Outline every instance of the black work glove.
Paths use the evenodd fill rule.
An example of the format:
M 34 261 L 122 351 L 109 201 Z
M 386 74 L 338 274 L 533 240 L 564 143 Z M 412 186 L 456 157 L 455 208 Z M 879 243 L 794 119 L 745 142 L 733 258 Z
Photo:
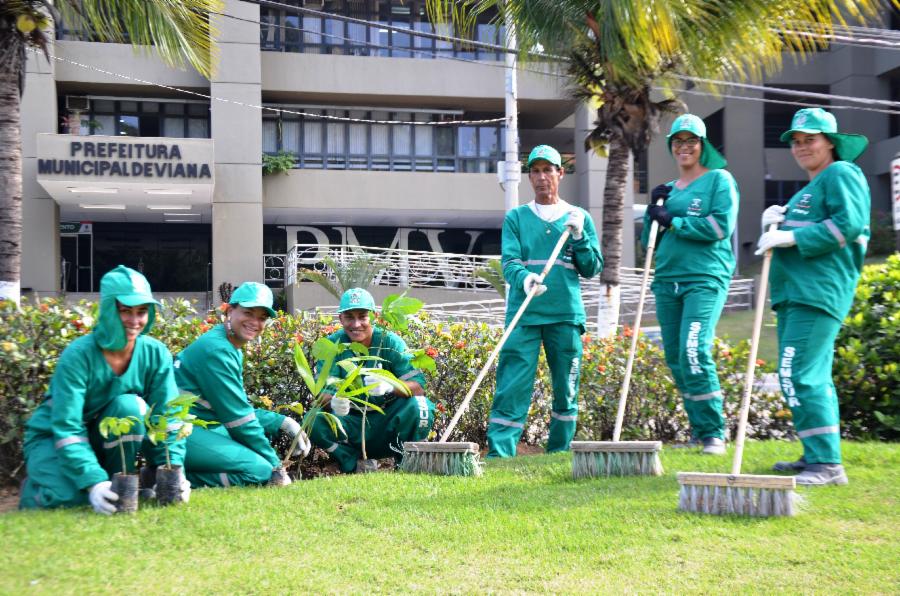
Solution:
M 648 215 L 651 221 L 657 221 L 660 226 L 665 228 L 670 227 L 673 219 L 672 215 L 664 206 L 660 206 L 653 204 L 647 207 Z
M 654 188 L 651 192 L 651 204 L 655 204 L 661 199 L 665 202 L 670 194 L 672 187 L 666 184 L 661 184 Z

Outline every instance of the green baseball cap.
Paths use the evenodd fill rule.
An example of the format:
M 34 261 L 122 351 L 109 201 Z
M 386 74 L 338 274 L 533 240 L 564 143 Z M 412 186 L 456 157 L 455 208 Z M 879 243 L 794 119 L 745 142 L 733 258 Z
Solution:
M 838 133 L 837 123 L 834 115 L 820 108 L 805 108 L 799 110 L 794 114 L 791 125 L 791 129 L 783 133 L 780 138 L 781 142 L 790 143 L 794 133 L 798 132 L 810 134 L 822 133 L 831 141 L 840 160 L 854 162 L 866 149 L 868 145 L 868 139 L 864 135 L 843 133 Z
M 339 313 L 351 310 L 362 310 L 375 311 L 375 304 L 372 295 L 364 289 L 360 288 L 351 288 L 344 292 L 341 298 L 338 310 Z
M 557 167 L 561 167 L 561 157 L 558 151 L 549 145 L 539 145 L 534 147 L 529 155 L 526 167 L 530 167 L 535 161 L 542 160 L 546 161 Z
M 272 309 L 273 301 L 273 295 L 269 287 L 264 284 L 253 282 L 245 282 L 238 287 L 232 294 L 229 300 L 229 304 L 250 308 L 260 307 L 265 309 L 272 318 L 278 314 Z
M 100 287 L 100 303 L 97 322 L 92 331 L 95 340 L 102 349 L 116 351 L 124 349 L 127 342 L 121 319 L 118 312 L 117 303 L 132 307 L 142 305 L 149 305 L 148 321 L 141 333 L 146 334 L 152 329 L 156 316 L 156 307 L 161 304 L 153 298 L 150 286 L 146 278 L 141 273 L 120 264 L 101 278 Z
M 700 164 L 709 169 L 719 169 L 727 167 L 727 162 L 723 156 L 717 151 L 707 139 L 707 132 L 705 124 L 702 119 L 695 115 L 691 114 L 683 114 L 676 118 L 672 125 L 667 137 L 668 148 L 671 155 L 672 153 L 672 140 L 675 135 L 681 132 L 688 132 L 702 139 L 702 147 L 700 159 Z

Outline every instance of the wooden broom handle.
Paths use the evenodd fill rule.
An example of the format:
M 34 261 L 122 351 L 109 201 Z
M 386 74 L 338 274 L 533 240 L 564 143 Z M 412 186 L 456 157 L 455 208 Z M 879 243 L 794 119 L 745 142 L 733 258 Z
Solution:
M 766 297 L 768 286 L 768 278 L 772 255 L 771 249 L 765 253 L 760 276 L 760 281 L 756 303 L 749 358 L 745 378 L 745 383 L 739 418 L 739 422 L 735 444 L 735 451 L 732 468 L 732 476 L 740 474 L 750 403 L 754 381 L 754 377 L 763 317 L 766 304 Z M 767 231 L 771 232 L 778 229 L 777 224 L 771 224 Z
M 471 400 L 487 373 L 487 372 L 511 333 L 515 328 L 519 320 L 538 289 L 551 269 L 570 235 L 570 230 L 567 226 L 552 252 L 539 276 L 537 283 L 535 283 L 516 313 L 489 357 L 447 428 L 439 440 L 442 443 L 447 441 L 462 415 L 466 410 Z
M 637 346 L 640 327 L 652 260 L 659 227 L 658 221 L 653 220 L 650 229 L 638 305 L 633 330 L 632 339 L 619 400 L 618 408 L 612 441 L 619 442 L 623 424 L 626 404 Z M 665 202 L 660 198 L 655 205 L 660 206 Z

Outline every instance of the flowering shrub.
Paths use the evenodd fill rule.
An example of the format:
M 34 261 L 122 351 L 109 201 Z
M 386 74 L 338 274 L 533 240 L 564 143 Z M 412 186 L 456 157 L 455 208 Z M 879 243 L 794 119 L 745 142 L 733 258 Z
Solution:
M 0 484 L 20 475 L 23 425 L 46 389 L 60 353 L 72 339 L 88 331 L 93 322 L 93 305 L 84 303 L 68 307 L 53 299 L 34 304 L 24 303 L 20 313 L 10 302 L 0 303 Z M 435 360 L 435 370 L 426 372 L 426 395 L 437 405 L 433 439 L 443 433 L 503 332 L 484 323 L 436 322 L 421 311 L 401 334 L 412 349 L 418 348 Z M 257 407 L 272 409 L 298 402 L 308 409 L 312 396 L 296 371 L 292 350 L 299 341 L 310 362 L 314 342 L 341 327 L 334 317 L 302 312 L 294 316 L 281 313 L 270 322 L 261 339 L 244 347 L 244 380 L 247 394 Z M 659 347 L 641 337 L 635 362 L 622 439 L 686 440 L 688 422 Z M 611 439 L 622 377 L 630 343 L 630 329 L 611 339 L 582 338 L 584 346 L 577 439 Z M 210 314 L 198 314 L 186 300 L 165 301 L 152 333 L 176 354 L 222 320 L 222 308 Z M 715 356 L 719 364 L 728 423 L 734 432 L 747 354 L 746 341 L 730 347 L 717 341 Z M 449 440 L 477 442 L 485 448 L 487 423 L 495 385 L 495 367 L 491 368 Z M 789 416 L 777 394 L 756 392 L 752 403 L 748 436 L 778 439 L 790 433 Z M 523 440 L 534 445 L 546 441 L 552 400 L 549 372 L 542 354 Z

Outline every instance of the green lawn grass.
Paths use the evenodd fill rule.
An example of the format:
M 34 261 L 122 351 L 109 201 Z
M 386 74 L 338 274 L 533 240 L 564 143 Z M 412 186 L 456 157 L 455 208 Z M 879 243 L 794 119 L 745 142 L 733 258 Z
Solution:
M 728 460 L 701 456 L 696 451 L 665 449 L 665 477 L 572 480 L 569 454 L 525 457 L 489 463 L 482 478 L 451 478 L 393 473 L 332 477 L 300 482 L 283 489 L 196 490 L 189 505 L 167 508 L 146 507 L 133 516 L 101 517 L 86 509 L 11 513 L 0 516 L 2 574 L 0 593 L 139 593 L 447 592 L 707 592 L 897 593 L 900 588 L 900 444 L 848 443 L 845 450 L 849 486 L 799 490 L 806 502 L 795 518 L 754 519 L 678 513 L 676 471 L 728 471 Z M 748 444 L 744 472 L 765 473 L 773 460 L 799 455 L 797 443 L 769 442 Z
M 722 314 L 716 328 L 716 335 L 721 338 L 726 338 L 732 342 L 751 338 L 754 319 L 754 310 L 741 310 Z M 760 342 L 758 357 L 768 362 L 773 362 L 777 360 L 778 350 L 775 317 L 774 311 L 767 307 L 763 320 L 763 326 L 761 330 Z

